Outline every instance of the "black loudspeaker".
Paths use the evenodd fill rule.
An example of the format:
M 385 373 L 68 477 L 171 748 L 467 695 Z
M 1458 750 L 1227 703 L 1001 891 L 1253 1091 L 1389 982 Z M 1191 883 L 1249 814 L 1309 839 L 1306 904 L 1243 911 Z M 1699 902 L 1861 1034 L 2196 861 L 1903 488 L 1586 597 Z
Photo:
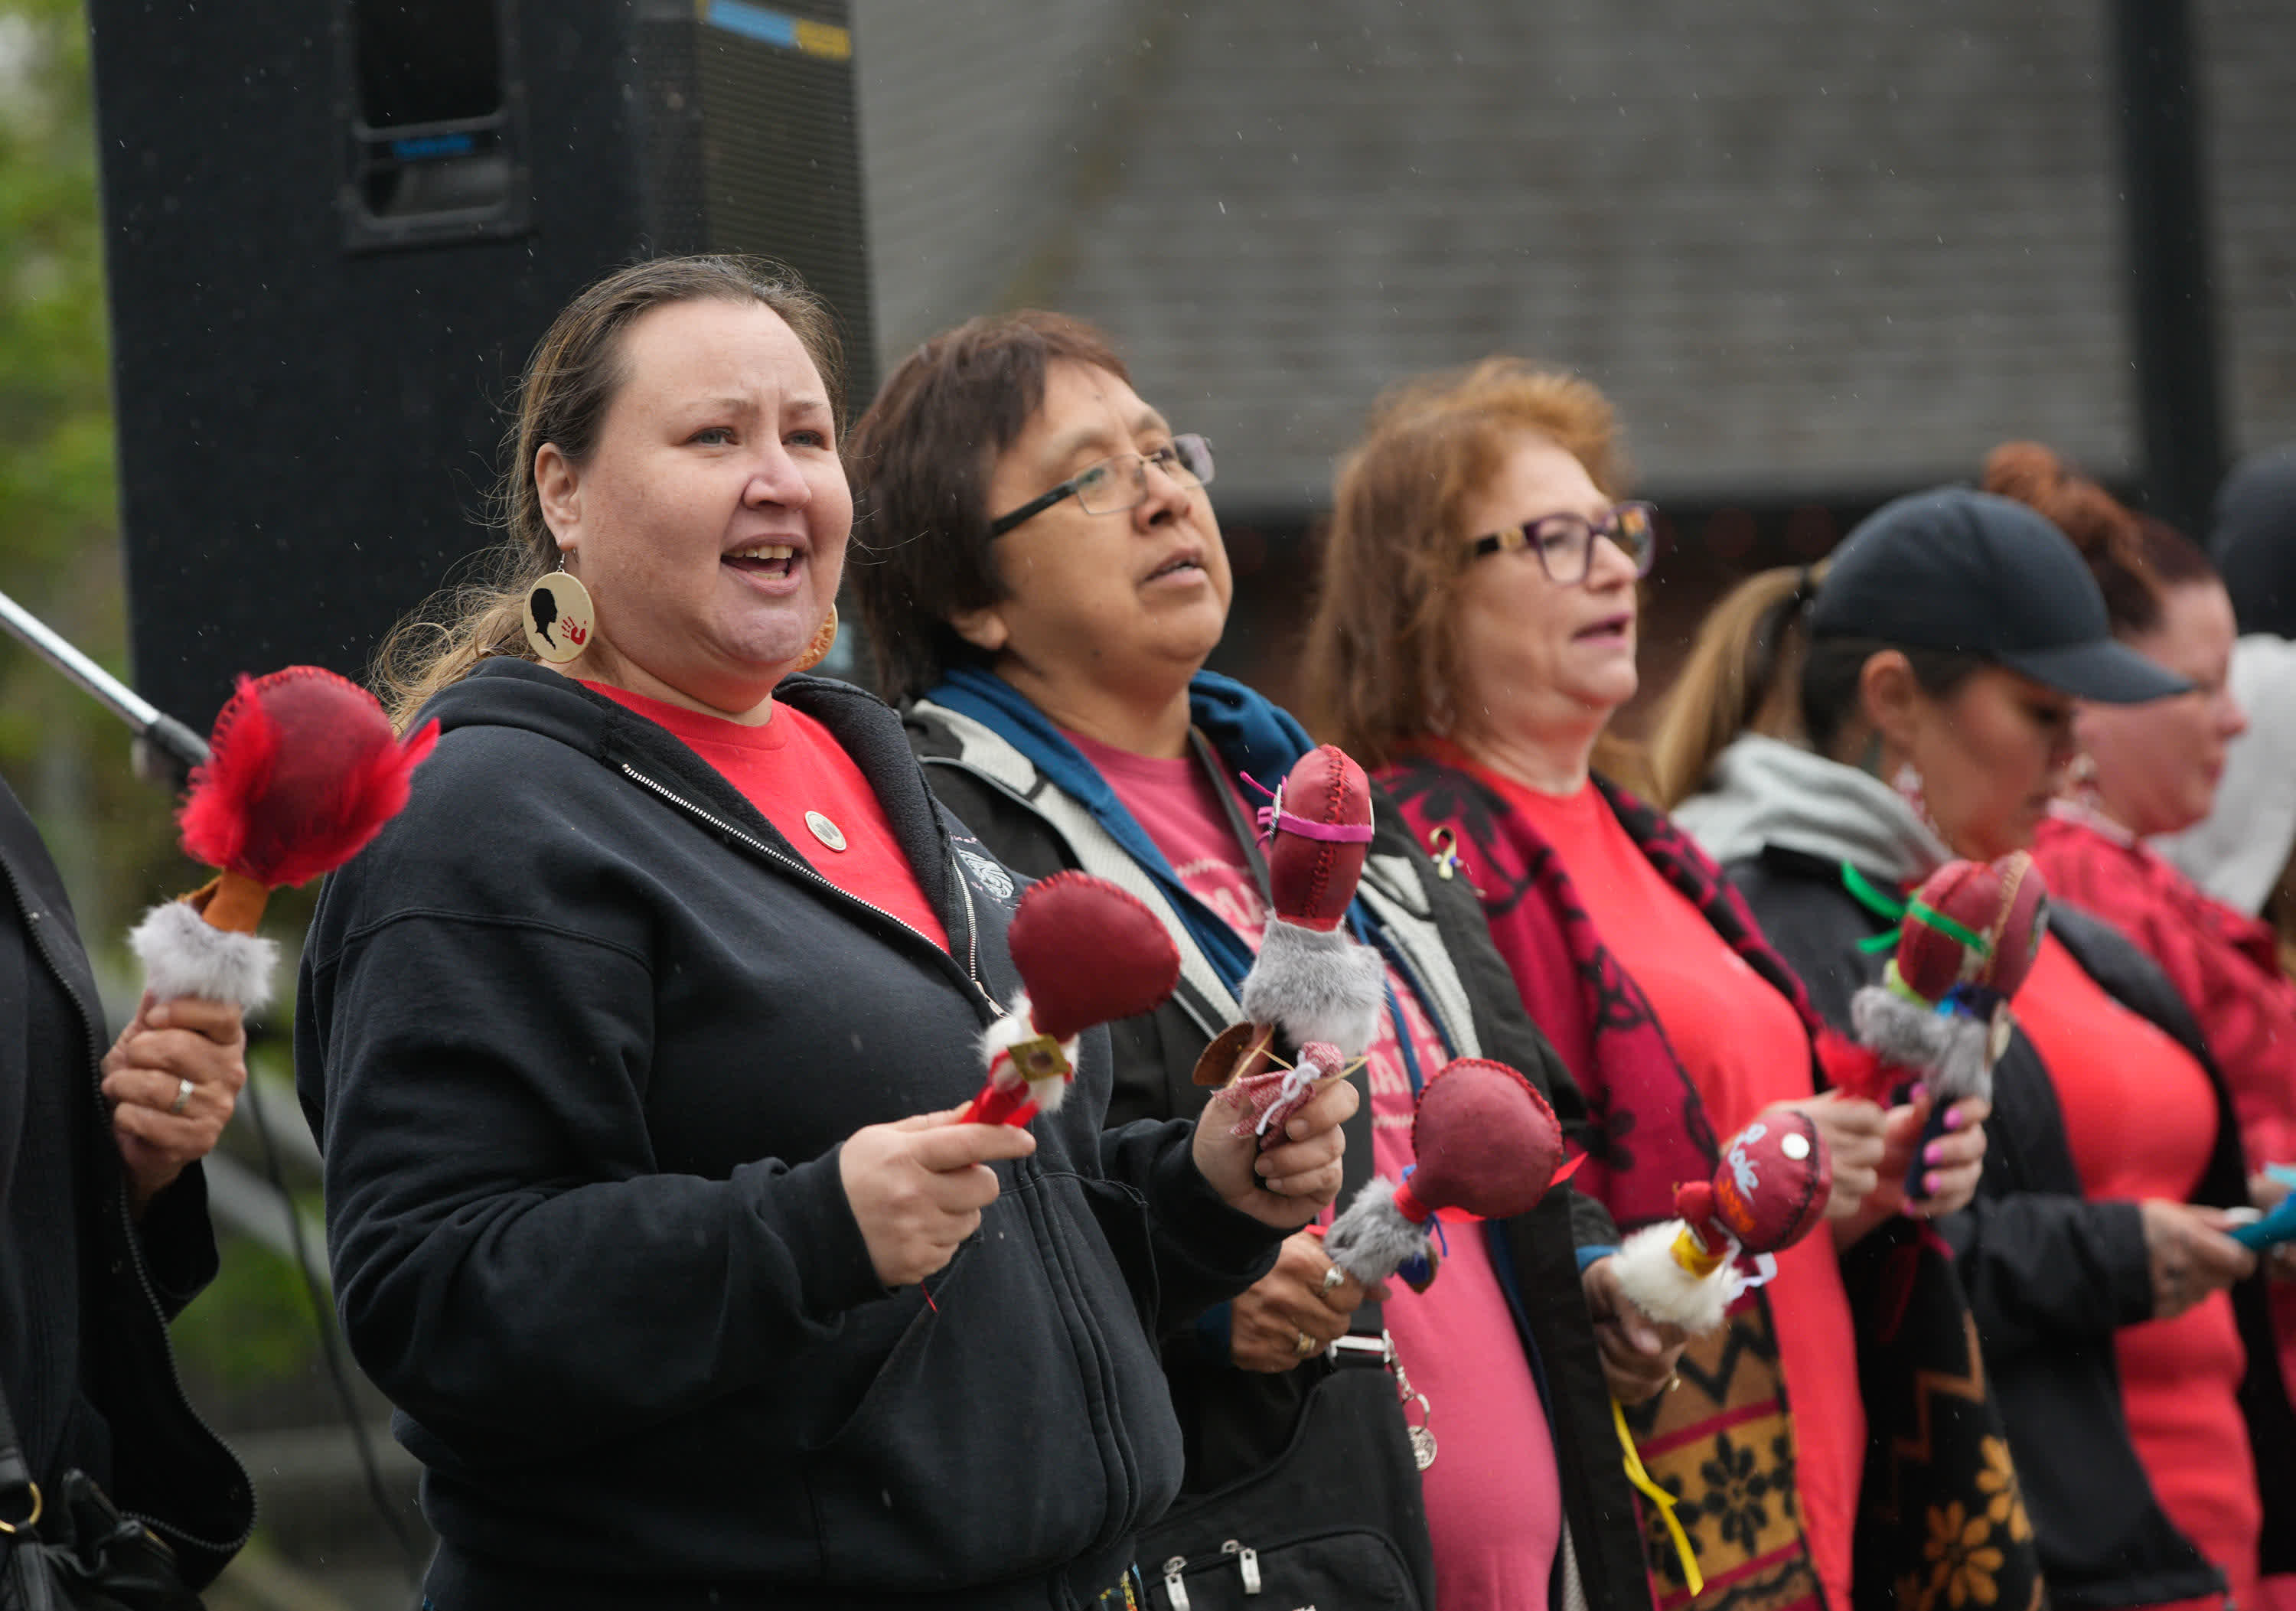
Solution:
M 710 251 L 750 252 L 787 263 L 838 312 L 856 404 L 871 395 L 873 347 L 848 7 L 839 0 L 90 0 L 133 660 L 138 690 L 169 713 L 204 728 L 240 674 L 308 662 L 362 677 L 381 637 L 491 537 L 482 524 L 519 370 L 558 308 L 585 284 L 640 256 Z

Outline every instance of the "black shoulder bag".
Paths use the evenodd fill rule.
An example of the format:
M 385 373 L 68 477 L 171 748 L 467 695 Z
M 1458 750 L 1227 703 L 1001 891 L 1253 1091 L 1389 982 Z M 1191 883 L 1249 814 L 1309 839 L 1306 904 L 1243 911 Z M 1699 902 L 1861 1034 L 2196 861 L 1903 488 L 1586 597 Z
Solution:
M 199 1611 L 202 1602 L 182 1582 L 172 1549 L 154 1533 L 120 1512 L 93 1478 L 77 1469 L 66 1472 L 53 1491 L 45 1491 L 34 1481 L 4 1393 L 0 1394 L 0 1611 Z
M 1375 1303 L 1365 1302 L 1351 1318 L 1350 1333 L 1299 1370 L 1322 1373 L 1306 1395 L 1288 1445 L 1270 1464 L 1215 1492 L 1185 1500 L 1140 1534 L 1136 1557 L 1149 1606 L 1159 1611 L 1248 1611 L 1308 1606 L 1374 1607 L 1383 1611 L 1434 1611 L 1434 1570 L 1418 1464 L 1404 1414 L 1393 1352 Z M 1368 1100 L 1348 1127 L 1343 1201 L 1373 1173 Z

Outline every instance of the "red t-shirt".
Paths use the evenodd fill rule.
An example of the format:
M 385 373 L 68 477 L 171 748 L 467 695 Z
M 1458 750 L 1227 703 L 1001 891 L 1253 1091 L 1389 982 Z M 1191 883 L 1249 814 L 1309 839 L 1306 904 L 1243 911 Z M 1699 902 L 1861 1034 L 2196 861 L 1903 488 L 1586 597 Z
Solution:
M 1480 1224 L 1450 1222 L 1439 1276 L 1423 1295 L 1394 1280 L 1382 1316 L 1414 1391 L 1426 1396 L 1439 1456 L 1422 1478 L 1445 1611 L 1545 1611 L 1561 1526 L 1560 1485 L 1551 1434 L 1527 1356 Z M 1168 860 L 1184 885 L 1257 950 L 1269 915 L 1213 780 L 1193 759 L 1143 758 L 1070 733 L 1070 740 L 1097 769 Z M 1414 1095 L 1390 1013 L 1366 1055 L 1376 1169 L 1392 1179 L 1414 1162 L 1410 1133 Z M 1448 1059 L 1439 1036 L 1406 981 L 1390 968 L 1389 983 L 1408 1028 L 1422 1080 L 1433 1076 Z
M 2296 1162 L 2296 983 L 2279 972 L 2276 938 L 2269 925 L 2215 901 L 2156 852 L 2113 825 L 2069 808 L 2042 823 L 2032 852 L 2053 896 L 2107 920 L 2146 953 L 2168 977 L 2192 1012 L 2229 1089 L 2250 1168 Z
M 1708 1109 L 1719 1139 L 1733 1135 L 1768 1105 L 1813 1096 L 1810 1038 L 1792 1006 L 1727 945 L 1690 900 L 1658 873 L 1591 784 L 1565 797 L 1545 794 L 1488 771 L 1480 771 L 1554 849 L 1604 943 L 1640 988 Z M 1854 1529 L 1866 1442 L 1866 1419 L 1858 1385 L 1853 1320 L 1830 1235 L 1823 1226 L 1777 1256 L 1777 1273 L 1766 1289 L 1777 1333 L 1781 1369 L 1794 1426 L 1803 1524 L 1830 1604 L 1849 1606 Z
M 822 724 L 785 704 L 775 703 L 770 721 L 755 727 L 693 711 L 587 679 L 583 685 L 668 730 L 720 773 L 787 839 L 806 862 L 843 892 L 880 908 L 947 950 L 947 933 L 897 840 L 876 794 L 853 760 Z
M 2047 1064 L 2084 1193 L 2092 1199 L 2187 1201 L 2208 1166 L 2218 1127 L 2215 1098 L 2204 1070 L 2170 1036 L 2110 997 L 2052 937 L 2015 999 L 2016 1018 Z M 2246 1362 L 2228 1293 L 2218 1292 L 2175 1319 L 2122 1327 L 2114 1338 L 2130 1438 L 2169 1516 L 2228 1576 L 2235 1606 L 2256 1605 L 2260 1505 L 2246 1426 L 2236 1400 Z

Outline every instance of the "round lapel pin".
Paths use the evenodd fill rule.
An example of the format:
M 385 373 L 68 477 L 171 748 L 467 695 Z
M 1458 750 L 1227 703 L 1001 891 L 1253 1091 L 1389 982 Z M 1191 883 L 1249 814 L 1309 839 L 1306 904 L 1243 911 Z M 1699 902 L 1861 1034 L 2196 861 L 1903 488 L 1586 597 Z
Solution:
M 847 839 L 841 829 L 832 819 L 817 810 L 808 810 L 805 818 L 807 826 L 815 837 L 832 851 L 844 851 L 848 846 Z

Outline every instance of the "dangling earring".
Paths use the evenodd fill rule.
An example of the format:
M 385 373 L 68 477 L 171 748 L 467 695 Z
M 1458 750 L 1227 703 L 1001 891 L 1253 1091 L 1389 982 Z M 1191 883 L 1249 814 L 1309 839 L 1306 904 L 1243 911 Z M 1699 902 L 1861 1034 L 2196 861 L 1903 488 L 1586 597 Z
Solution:
M 1909 760 L 1901 763 L 1890 778 L 1891 787 L 1906 803 L 1923 824 L 1934 830 L 1935 825 L 1927 809 L 1923 779 L 1915 767 Z
M 805 654 L 791 670 L 796 672 L 809 671 L 826 659 L 835 644 L 840 627 L 837 608 L 833 601 L 826 618 L 810 643 Z
M 555 665 L 568 662 L 581 655 L 594 628 L 594 608 L 587 590 L 578 578 L 564 570 L 564 556 L 562 552 L 559 570 L 538 580 L 529 592 L 523 625 L 526 639 L 538 658 Z
M 1439 736 L 1448 736 L 1454 723 L 1454 706 L 1447 688 L 1439 686 L 1430 699 L 1427 715 L 1427 720 L 1430 730 Z
M 2084 750 L 2076 753 L 2068 768 L 2067 779 L 2071 787 L 2074 800 L 2092 812 L 2101 810 L 2101 797 L 2097 785 L 2098 769 L 2093 756 Z

